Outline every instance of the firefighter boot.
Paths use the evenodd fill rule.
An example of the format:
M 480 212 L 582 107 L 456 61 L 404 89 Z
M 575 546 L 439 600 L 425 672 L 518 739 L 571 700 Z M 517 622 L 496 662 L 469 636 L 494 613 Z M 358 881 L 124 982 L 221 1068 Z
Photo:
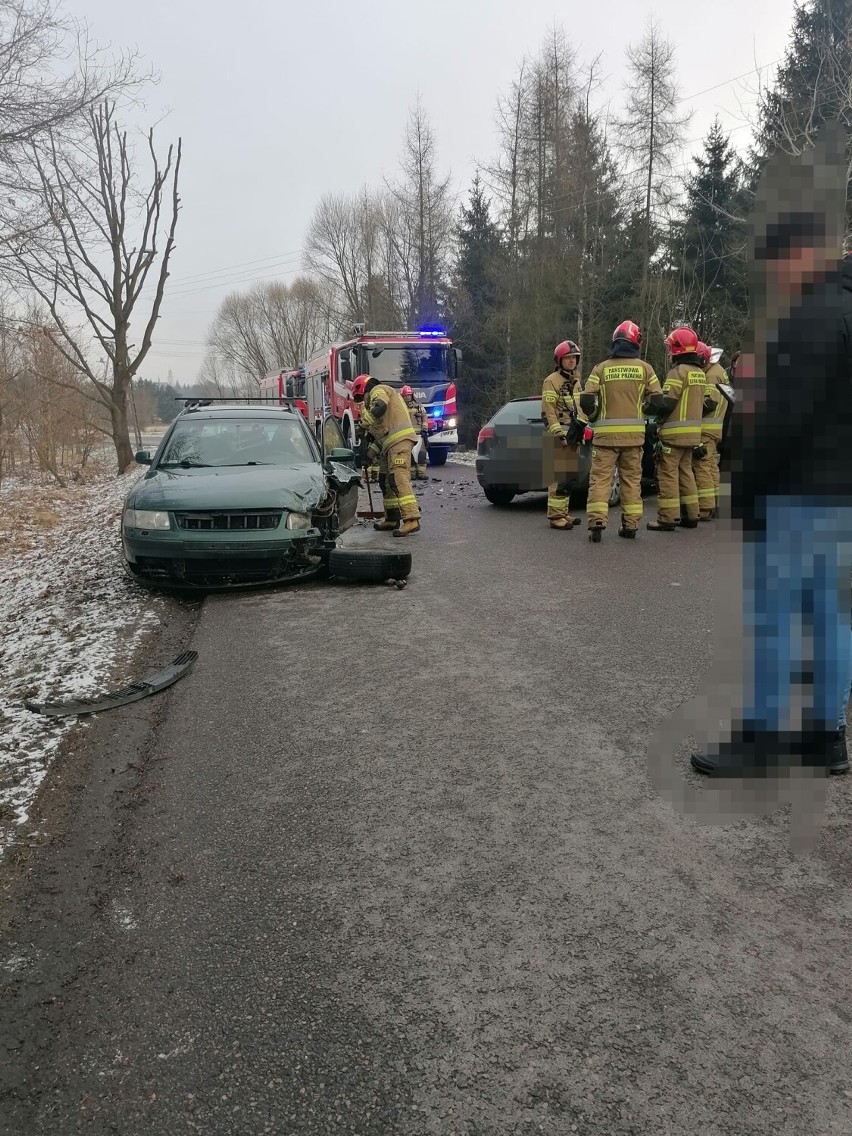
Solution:
M 618 535 L 623 538 L 628 539 L 635 539 L 637 531 L 637 528 L 627 527 L 622 523 L 621 527 L 618 530 Z
M 393 537 L 404 537 L 420 531 L 420 521 L 416 518 L 407 518 L 402 521 L 399 527 L 394 530 Z
M 401 518 L 399 510 L 391 508 L 387 510 L 384 517 L 381 521 L 375 522 L 373 526 L 376 531 L 387 531 L 396 530 L 400 524 Z
M 589 526 L 589 540 L 594 543 L 600 543 L 602 539 L 602 535 L 605 528 L 604 524 L 599 523 Z
M 673 522 L 664 522 L 657 520 L 646 523 L 646 527 L 649 531 L 670 532 L 675 532 L 678 526 Z

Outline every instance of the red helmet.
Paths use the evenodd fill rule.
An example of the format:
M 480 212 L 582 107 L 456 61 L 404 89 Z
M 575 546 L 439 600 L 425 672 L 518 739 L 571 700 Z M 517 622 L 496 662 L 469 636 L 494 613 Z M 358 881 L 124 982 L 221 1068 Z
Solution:
M 695 352 L 698 356 L 700 361 L 705 365 L 709 364 L 711 357 L 711 348 L 706 344 L 699 341 Z
M 636 324 L 628 320 L 620 323 L 613 333 L 612 338 L 613 343 L 618 338 L 625 339 L 637 346 L 641 345 L 642 341 L 642 336 L 640 328 Z
M 413 397 L 413 388 L 409 385 L 404 385 L 401 389 L 401 395 L 404 397 Z
M 364 396 L 367 384 L 370 379 L 370 375 L 360 375 L 355 378 L 351 385 L 352 395 L 355 400 L 362 400 Z
M 581 354 L 581 349 L 574 341 L 566 340 L 557 345 L 554 351 L 554 360 L 557 367 L 559 367 L 562 359 L 566 356 L 574 355 L 579 358 Z
M 695 332 L 690 327 L 681 327 L 673 330 L 664 341 L 672 357 L 690 353 L 696 353 L 700 342 Z

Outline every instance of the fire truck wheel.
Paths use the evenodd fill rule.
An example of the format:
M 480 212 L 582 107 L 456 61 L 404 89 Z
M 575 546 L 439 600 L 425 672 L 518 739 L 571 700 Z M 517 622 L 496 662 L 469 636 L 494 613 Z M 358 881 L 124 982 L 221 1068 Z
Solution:
M 411 571 L 412 558 L 410 553 L 400 553 L 362 549 L 333 549 L 328 558 L 329 576 L 339 579 L 378 582 L 383 582 L 390 579 L 399 580 L 407 578 Z

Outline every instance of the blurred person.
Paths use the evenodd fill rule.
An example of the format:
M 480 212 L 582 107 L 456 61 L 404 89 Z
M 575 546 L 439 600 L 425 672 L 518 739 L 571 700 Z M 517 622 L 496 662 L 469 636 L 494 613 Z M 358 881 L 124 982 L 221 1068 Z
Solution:
M 692 754 L 693 768 L 711 775 L 741 776 L 788 764 L 844 773 L 848 766 L 845 750 L 845 712 L 840 726 L 837 708 L 848 703 L 852 670 L 852 612 L 849 607 L 852 554 L 852 264 L 837 261 L 845 195 L 845 130 L 826 129 L 827 143 L 794 159 L 783 156 L 778 161 L 799 163 L 788 176 L 810 207 L 779 210 L 776 199 L 778 175 L 768 202 L 769 219 L 755 240 L 755 264 L 765 317 L 755 337 L 759 349 L 750 414 L 732 480 L 732 508 L 744 528 L 744 622 L 754 647 L 742 719 L 727 740 L 709 754 Z M 813 645 L 811 699 L 796 730 L 789 719 L 794 672 L 803 668 L 791 645 L 794 632 L 806 620 L 811 624 Z M 812 167 L 813 191 L 801 193 L 802 174 Z M 820 212 L 817 196 L 829 203 Z

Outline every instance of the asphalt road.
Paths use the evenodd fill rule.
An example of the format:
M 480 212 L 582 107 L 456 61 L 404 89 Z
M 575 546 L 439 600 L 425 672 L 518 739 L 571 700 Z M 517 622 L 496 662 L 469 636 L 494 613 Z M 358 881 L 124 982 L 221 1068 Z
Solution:
M 583 531 L 550 532 L 540 498 L 498 511 L 483 501 L 470 470 L 448 464 L 425 491 L 424 531 L 406 543 L 416 557 L 409 587 L 320 584 L 209 599 L 195 627 L 184 613 L 163 634 L 166 657 L 190 636 L 200 658 L 195 672 L 165 696 L 103 718 L 66 765 L 54 842 L 21 866 L 7 888 L 0 975 L 0 1132 L 24 1136 L 73 1133 L 368 1134 L 847 1134 L 852 1130 L 849 988 L 851 778 L 832 780 L 823 839 L 811 857 L 792 857 L 785 815 L 705 828 L 675 813 L 650 786 L 642 753 L 657 722 L 700 687 L 718 595 L 712 588 L 719 536 L 712 528 L 589 544 Z M 360 530 L 354 539 L 391 545 L 391 537 Z

